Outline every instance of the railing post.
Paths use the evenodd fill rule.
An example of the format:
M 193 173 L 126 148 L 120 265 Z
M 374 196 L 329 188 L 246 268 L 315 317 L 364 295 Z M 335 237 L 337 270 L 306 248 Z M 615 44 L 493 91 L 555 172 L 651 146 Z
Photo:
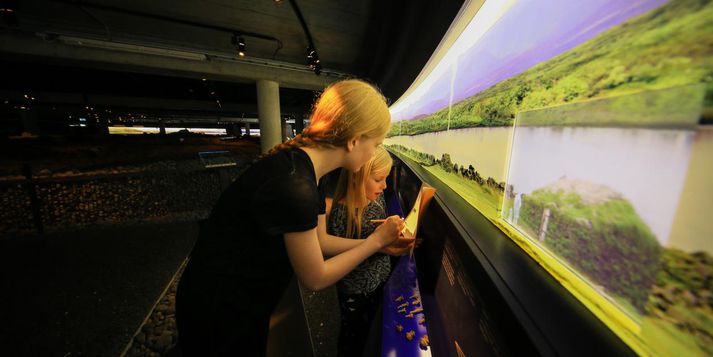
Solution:
M 218 168 L 218 171 L 221 189 L 221 193 L 226 190 L 231 183 L 231 181 L 229 173 L 227 169 L 225 168 Z
M 31 208 L 33 216 L 34 225 L 36 230 L 39 235 L 44 235 L 44 230 L 42 221 L 41 216 L 40 204 L 35 187 L 35 183 L 32 176 L 31 168 L 29 164 L 24 164 L 22 170 L 26 180 L 25 187 L 27 190 L 30 197 Z

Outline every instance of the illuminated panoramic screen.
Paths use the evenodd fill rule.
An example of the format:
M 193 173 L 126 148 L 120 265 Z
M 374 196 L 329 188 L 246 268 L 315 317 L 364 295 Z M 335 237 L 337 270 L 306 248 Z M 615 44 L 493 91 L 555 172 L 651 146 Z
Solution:
M 693 0 L 501 1 L 489 0 L 469 13 L 463 10 L 413 86 L 391 107 L 393 126 L 386 143 L 391 150 L 414 161 L 450 187 L 524 249 L 638 353 L 653 355 L 713 355 L 713 221 L 709 218 L 713 209 L 713 117 L 713 3 Z

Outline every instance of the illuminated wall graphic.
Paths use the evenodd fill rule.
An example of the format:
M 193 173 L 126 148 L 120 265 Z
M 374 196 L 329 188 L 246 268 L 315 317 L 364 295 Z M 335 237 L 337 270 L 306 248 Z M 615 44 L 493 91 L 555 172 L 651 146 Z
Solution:
M 637 321 L 644 312 L 650 290 L 655 282 L 663 247 L 668 243 L 672 224 L 682 191 L 703 98 L 703 86 L 695 85 L 632 94 L 519 113 L 516 123 L 503 206 L 503 219 L 551 251 L 599 287 L 599 292 L 617 302 Z M 597 112 L 606 112 L 609 122 L 606 127 L 586 126 Z M 664 107 L 642 107 L 650 103 L 666 103 Z M 613 110 L 622 118 L 618 123 L 611 119 Z M 625 120 L 636 116 L 636 125 Z M 706 246 L 698 246 L 692 250 L 706 250 Z M 565 125 L 558 124 L 565 120 L 570 121 Z
M 713 353 L 713 224 L 709 218 L 713 203 L 712 177 L 713 133 L 709 124 L 713 115 L 713 4 L 709 1 L 680 0 L 518 1 L 486 1 L 456 39 L 435 55 L 415 84 L 391 108 L 394 124 L 386 142 L 393 151 L 414 161 L 449 186 L 533 256 L 637 352 L 669 355 Z
M 131 127 L 109 126 L 109 134 L 126 135 L 157 134 L 161 133 L 159 127 Z M 176 133 L 184 130 L 188 132 L 206 135 L 226 135 L 226 129 L 206 128 L 165 128 L 166 134 Z

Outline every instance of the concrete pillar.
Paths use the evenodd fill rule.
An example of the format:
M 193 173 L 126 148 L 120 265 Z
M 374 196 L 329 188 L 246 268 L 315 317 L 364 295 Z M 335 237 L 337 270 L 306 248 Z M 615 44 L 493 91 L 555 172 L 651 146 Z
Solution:
M 281 125 L 280 106 L 279 93 L 279 85 L 276 81 L 262 80 L 257 80 L 257 87 L 258 111 L 260 130 L 261 151 L 265 153 L 275 146 L 282 142 L 281 135 L 282 128 Z
M 107 118 L 102 116 L 99 120 L 98 134 L 101 135 L 107 136 L 110 134 L 109 129 L 109 125 L 108 120 Z
M 304 123 L 303 119 L 301 115 L 297 115 L 299 116 L 295 119 L 295 132 L 296 134 L 300 134 L 303 131 L 304 127 Z

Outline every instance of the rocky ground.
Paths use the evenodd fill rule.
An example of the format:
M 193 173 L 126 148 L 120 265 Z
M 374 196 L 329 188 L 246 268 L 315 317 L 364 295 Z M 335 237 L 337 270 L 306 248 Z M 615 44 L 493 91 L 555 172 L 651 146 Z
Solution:
M 112 220 L 105 225 L 85 226 L 64 222 L 62 230 L 46 230 L 46 235 L 26 234 L 19 236 L 0 233 L 0 319 L 0 356 L 71 356 L 170 355 L 175 352 L 174 285 L 165 290 L 191 250 L 197 234 L 194 212 L 179 205 L 168 205 L 167 220 L 143 219 L 136 222 L 124 219 Z M 226 141 L 216 137 L 182 137 L 168 135 L 164 137 L 117 137 L 72 139 L 51 137 L 0 142 L 0 178 L 7 180 L 24 179 L 23 167 L 29 167 L 34 179 L 71 180 L 78 183 L 69 186 L 87 188 L 82 184 L 91 176 L 90 183 L 97 181 L 93 177 L 114 176 L 146 171 L 183 171 L 175 165 L 188 162 L 201 163 L 198 153 L 208 151 L 229 151 L 239 164 L 250 162 L 259 152 L 259 139 L 246 139 Z M 104 211 L 95 207 L 107 207 L 92 196 L 75 193 L 72 197 L 87 197 L 79 203 L 74 202 L 71 210 L 101 215 Z M 157 178 L 152 182 L 158 185 L 165 181 L 176 187 L 172 180 Z M 29 200 L 20 186 L 18 200 Z M 61 202 L 49 206 L 60 210 L 68 204 Z M 184 189 L 182 197 L 193 194 L 191 190 Z M 136 184 L 128 183 L 129 177 L 125 189 L 135 188 Z M 13 198 L 3 194 L 4 204 Z M 195 208 L 196 202 L 194 197 L 189 208 Z M 4 223 L 9 216 L 0 215 Z M 152 311 L 148 319 L 144 320 L 148 311 Z M 187 187 L 182 180 L 178 186 Z
M 0 239 L 0 336 L 1 356 L 119 356 L 175 274 L 189 253 L 197 236 L 197 224 L 192 222 L 156 223 L 124 227 L 104 227 L 49 234 L 43 237 L 27 236 L 20 239 Z M 164 324 L 169 313 L 162 311 Z
M 175 315 L 175 298 L 177 285 L 185 264 L 178 271 L 160 299 L 154 307 L 127 347 L 123 356 L 127 356 L 131 357 L 138 356 L 180 356 L 180 351 L 176 348 L 177 340 L 177 335 Z
M 34 176 L 56 177 L 101 174 L 107 170 L 119 172 L 135 171 L 137 168 L 158 170 L 166 168 L 166 162 L 196 159 L 199 152 L 214 151 L 227 151 L 242 158 L 251 159 L 258 155 L 260 150 L 259 138 L 250 138 L 231 140 L 223 140 L 219 137 L 205 136 L 189 136 L 167 135 L 163 137 L 147 136 L 112 136 L 101 138 L 89 138 L 75 139 L 64 137 L 44 137 L 27 140 L 0 140 L 0 178 L 9 179 L 23 179 L 23 167 L 28 164 Z

